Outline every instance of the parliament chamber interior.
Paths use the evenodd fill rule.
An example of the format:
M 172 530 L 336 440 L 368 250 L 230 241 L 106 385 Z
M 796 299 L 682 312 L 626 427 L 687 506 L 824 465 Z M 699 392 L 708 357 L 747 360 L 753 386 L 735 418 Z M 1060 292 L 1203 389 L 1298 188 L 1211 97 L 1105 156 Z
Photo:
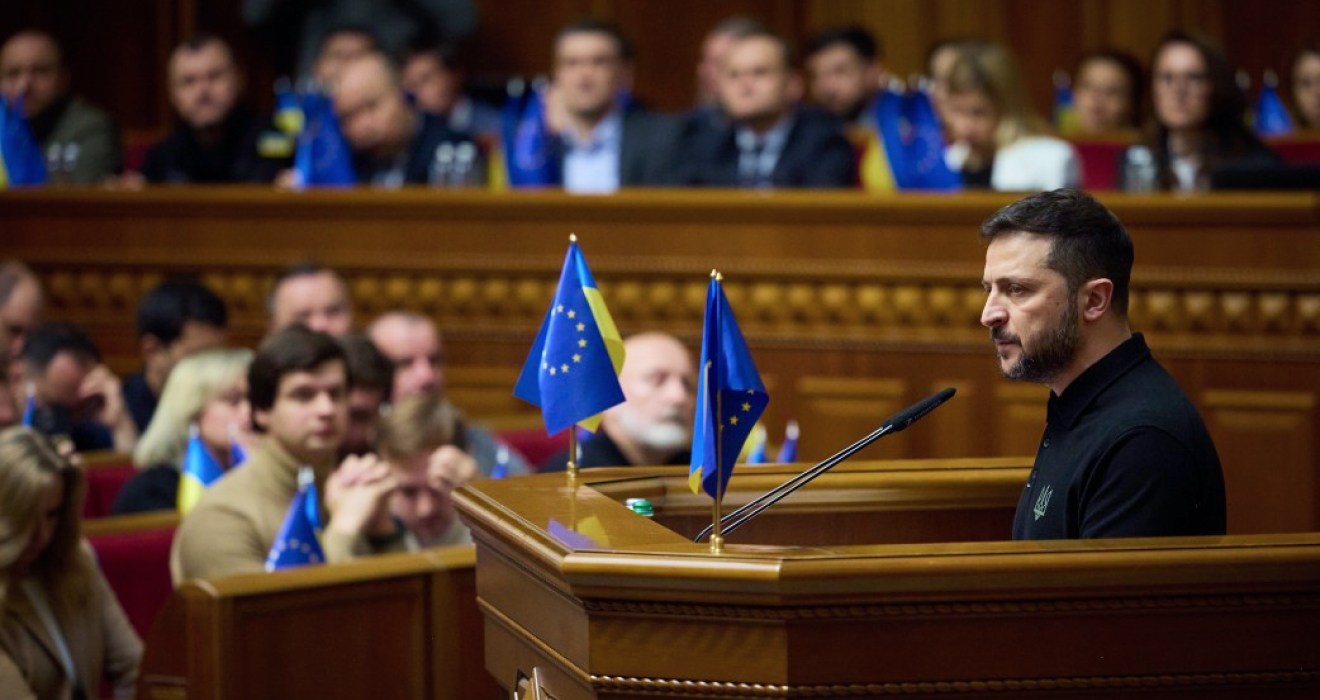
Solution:
M 1320 4 L 1302 0 L 733 0 L 165 1 L 106 3 L 18 0 L 0 16 L 0 263 L 5 380 L 0 419 L 0 470 L 16 475 L 24 433 L 79 440 L 42 422 L 120 412 L 101 445 L 39 462 L 60 474 L 72 540 L 39 538 L 20 497 L 1 494 L 0 697 L 568 699 L 974 697 L 1310 698 L 1320 696 Z M 1217 456 L 1219 526 L 1198 531 L 1176 510 L 1140 518 L 1173 526 L 1023 537 L 1048 511 L 1084 512 L 1113 475 L 1100 469 L 1052 495 L 1032 490 L 1054 442 L 1066 444 L 1065 371 L 1113 370 L 1112 358 L 1080 360 L 1115 316 L 1180 388 Z M 125 486 L 161 467 L 140 457 L 165 428 L 129 425 L 135 374 L 160 417 L 188 352 L 143 319 L 148 298 L 174 284 L 219 298 L 219 344 L 239 351 L 243 426 L 228 425 L 217 476 L 185 502 L 194 445 L 206 452 L 203 395 L 175 425 L 163 508 L 124 512 Z M 1077 288 L 1053 251 L 1041 264 L 1084 310 L 1040 310 L 991 272 L 1011 242 L 1091 233 L 990 222 L 1049 193 L 1127 230 L 1131 280 Z M 325 274 L 343 291 L 343 319 L 386 372 L 363 458 L 339 443 L 303 454 L 283 442 L 286 382 L 339 366 L 340 389 L 326 394 L 351 432 L 361 378 L 348 343 L 307 315 L 280 323 L 281 285 Z M 250 561 L 223 574 L 189 574 L 188 543 L 217 538 L 267 495 L 222 487 L 256 469 L 282 470 L 278 506 Z M 679 349 L 679 438 L 643 447 L 626 361 L 662 341 Z M 812 480 L 727 537 L 701 532 L 948 387 L 956 395 Z M 83 540 L 122 629 L 92 643 L 54 575 Z M 63 128 L 78 108 L 109 117 L 116 149 L 109 170 L 79 181 L 95 150 Z M 426 397 L 406 383 L 414 361 L 381 339 L 391 320 L 433 330 Z M 287 567 L 271 545 L 306 514 L 325 552 Z M 1084 131 L 1106 105 L 1085 65 L 1116 72 L 1129 101 L 1115 125 Z M 455 539 L 431 546 L 403 507 L 428 487 Z M 1138 473 L 1122 492 L 1132 510 L 1174 508 L 1191 486 L 1160 501 L 1161 477 Z M 1006 364 L 1025 340 L 1069 349 L 1057 372 Z M 420 64 L 456 80 L 458 109 L 429 113 Z M 446 428 L 421 458 L 429 487 L 404 486 L 421 438 L 427 405 Z M 87 374 L 71 407 L 58 406 L 53 372 L 69 352 Z M 999 334 L 1036 313 L 1065 317 L 1060 336 Z M 185 67 L 214 54 L 220 67 L 195 80 L 229 83 L 189 98 Z M 334 544 L 373 483 L 371 510 L 346 556 Z M 285 345 L 325 338 L 332 358 L 294 366 Z M 849 105 L 828 87 L 854 68 L 867 89 Z M 467 471 L 435 481 L 439 451 L 456 447 Z M 8 316 L 26 282 L 37 292 L 25 325 Z M 578 350 L 608 369 L 602 379 L 578 382 Z M 238 557 L 239 544 L 210 543 L 190 560 Z M 1110 420 L 1145 420 L 1146 403 L 1112 407 Z M 751 421 L 723 420 L 754 405 L 741 394 L 770 399 Z M 333 66 L 335 39 L 366 47 Z M 382 93 L 349 107 L 358 78 Z M 174 335 L 206 319 L 177 310 Z M 231 109 L 203 127 L 193 119 L 222 103 Z M 1196 109 L 1231 116 L 1179 126 Z M 567 288 L 582 304 L 561 323 Z M 23 63 L 48 45 L 57 63 Z M 219 391 L 202 379 L 179 394 Z M 575 427 L 602 412 L 599 432 Z

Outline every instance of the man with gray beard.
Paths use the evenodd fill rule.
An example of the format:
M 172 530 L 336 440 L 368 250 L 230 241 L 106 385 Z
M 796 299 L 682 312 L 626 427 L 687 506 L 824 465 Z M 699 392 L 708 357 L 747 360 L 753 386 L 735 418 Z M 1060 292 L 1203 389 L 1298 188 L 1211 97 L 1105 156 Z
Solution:
M 616 466 L 641 466 L 687 464 L 690 460 L 691 430 L 695 405 L 696 373 L 692 355 L 684 345 L 671 335 L 655 332 L 632 335 L 625 340 L 626 359 L 618 378 L 626 400 L 605 412 L 599 432 L 581 445 L 579 467 Z M 566 449 L 550 458 L 541 467 L 540 472 L 564 471 L 568 456 Z

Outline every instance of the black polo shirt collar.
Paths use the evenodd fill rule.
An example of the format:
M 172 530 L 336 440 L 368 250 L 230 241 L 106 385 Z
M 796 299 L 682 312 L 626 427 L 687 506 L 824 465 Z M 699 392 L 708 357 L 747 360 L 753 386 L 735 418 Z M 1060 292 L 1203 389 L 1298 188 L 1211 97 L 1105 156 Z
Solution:
M 1051 392 L 1047 406 L 1047 422 L 1071 430 L 1086 410 L 1105 390 L 1142 362 L 1152 356 L 1142 334 L 1136 333 L 1105 356 L 1082 372 L 1065 390 L 1062 397 Z

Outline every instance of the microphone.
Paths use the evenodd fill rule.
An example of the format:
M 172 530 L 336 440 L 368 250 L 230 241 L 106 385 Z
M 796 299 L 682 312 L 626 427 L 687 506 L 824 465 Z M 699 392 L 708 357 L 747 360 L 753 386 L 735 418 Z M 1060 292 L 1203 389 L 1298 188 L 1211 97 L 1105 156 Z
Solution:
M 878 429 L 808 470 L 795 476 L 777 487 L 721 518 L 722 535 L 729 534 L 768 508 L 843 461 L 847 459 L 885 435 L 902 431 L 931 412 L 954 395 L 957 391 L 950 386 L 903 410 L 891 417 Z M 693 540 L 698 543 L 713 531 L 713 524 L 703 529 Z

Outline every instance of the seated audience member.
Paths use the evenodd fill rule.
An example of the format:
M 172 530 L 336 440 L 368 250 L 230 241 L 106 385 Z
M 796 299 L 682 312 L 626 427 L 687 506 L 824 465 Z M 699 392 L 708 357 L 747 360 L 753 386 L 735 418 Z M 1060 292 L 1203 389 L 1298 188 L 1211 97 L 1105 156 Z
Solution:
M 383 408 L 389 404 L 392 394 L 394 378 L 394 366 L 365 334 L 351 333 L 338 339 L 345 353 L 350 385 L 348 400 L 349 408 L 348 428 L 341 450 L 342 455 L 360 455 L 374 452 Z
M 452 132 L 499 139 L 502 127 L 500 109 L 474 99 L 463 92 L 466 70 L 457 48 L 451 44 L 427 44 L 413 46 L 405 53 L 402 63 L 402 86 L 416 108 L 426 114 L 442 118 Z
M 696 70 L 698 93 L 695 103 L 697 111 L 713 118 L 721 116 L 719 83 L 721 78 L 724 61 L 729 49 L 739 40 L 753 34 L 763 33 L 766 29 L 760 21 L 747 17 L 736 16 L 725 19 L 715 26 L 703 39 L 700 58 Z
M 929 80 L 929 92 L 932 105 L 942 123 L 947 124 L 946 108 L 948 79 L 951 71 L 958 58 L 964 50 L 976 50 L 985 45 L 983 41 L 969 39 L 945 39 L 935 43 L 928 49 L 926 57 L 927 76 Z
M 794 72 L 792 50 L 784 39 L 763 31 L 740 39 L 731 47 L 725 59 L 720 85 L 722 105 L 729 124 L 717 124 L 699 115 L 688 118 L 675 171 L 678 184 L 692 186 L 767 188 L 839 188 L 856 186 L 856 172 L 854 152 L 835 120 L 826 114 L 797 105 L 802 93 L 801 78 Z
M 1316 39 L 1305 45 L 1293 61 L 1292 72 L 1293 100 L 1297 113 L 1298 123 L 1301 128 L 1312 130 L 1320 130 L 1320 39 Z
M 1246 97 L 1236 84 L 1236 72 L 1221 49 L 1202 36 L 1176 31 L 1165 36 L 1157 46 L 1152 63 L 1152 100 L 1155 120 L 1148 132 L 1147 146 L 1153 155 L 1157 169 L 1157 188 L 1165 190 L 1191 191 L 1209 189 L 1211 175 L 1217 168 L 1229 164 L 1277 165 L 1283 162 L 1245 126 Z
M 307 261 L 290 266 L 277 277 L 267 300 L 269 320 L 269 332 L 273 333 L 290 325 L 301 324 L 312 330 L 328 333 L 333 336 L 342 336 L 352 330 L 352 310 L 348 286 L 342 277 L 332 270 L 313 262 Z
M 10 37 L 0 49 L 0 91 L 10 100 L 21 99 L 24 115 L 46 159 L 51 182 L 85 184 L 102 182 L 119 171 L 121 154 L 118 130 L 107 115 L 80 98 L 69 93 L 70 77 L 62 62 L 62 51 L 53 36 L 40 30 L 24 30 Z
M 257 149 L 262 131 L 271 128 L 268 122 L 237 103 L 243 90 L 243 77 L 228 44 L 218 37 L 203 34 L 186 41 L 175 49 L 168 62 L 167 79 L 170 100 L 181 121 L 173 133 L 148 151 L 140 175 L 150 183 L 217 183 L 273 181 L 282 163 L 274 159 L 263 158 Z
M 6 354 L 9 359 L 14 360 L 19 356 L 28 332 L 40 323 L 43 315 L 44 294 L 39 280 L 25 264 L 15 260 L 0 262 L 0 321 L 8 338 L 8 343 L 0 349 L 0 353 Z
M 13 389 L 10 370 L 11 361 L 6 353 L 0 351 L 0 428 L 6 427 L 17 424 L 21 421 L 22 414 L 17 394 Z M 0 349 L 7 346 L 7 332 L 0 325 Z
M 807 72 L 810 79 L 810 95 L 815 103 L 847 124 L 874 130 L 875 101 L 887 74 L 881 62 L 881 49 L 878 40 L 868 31 L 859 27 L 845 27 L 829 30 L 812 39 L 806 51 Z
M 1078 132 L 1081 137 L 1111 135 L 1136 132 L 1141 114 L 1141 99 L 1144 89 L 1141 66 L 1134 57 L 1119 51 L 1107 50 L 1090 53 L 1080 61 L 1074 75 L 1073 86 L 1074 106 L 1078 121 Z
M 445 393 L 445 371 L 443 349 L 440 333 L 430 318 L 411 312 L 390 312 L 376 319 L 369 328 L 369 336 L 382 353 L 394 363 L 394 384 L 391 397 L 397 402 L 415 396 L 433 395 L 443 397 Z M 494 472 L 498 459 L 498 443 L 484 428 L 472 423 L 465 423 L 465 442 L 484 476 L 489 476 Z M 530 468 L 516 452 L 510 452 L 507 475 L 527 474 Z
M 227 310 L 223 301 L 213 292 L 196 281 L 165 282 L 144 294 L 137 304 L 137 333 L 144 364 L 143 370 L 125 379 L 123 383 L 124 400 L 139 432 L 145 431 L 156 408 L 158 398 L 173 367 L 183 358 L 200 351 L 223 346 L 226 342 Z
M 946 79 L 945 116 L 952 143 L 946 152 L 946 162 L 953 171 L 961 171 L 965 187 L 1013 191 L 1048 190 L 1075 185 L 1080 181 L 1079 162 L 1071 144 L 1046 134 L 1047 130 L 1040 118 L 1031 113 L 1016 63 L 1008 49 L 997 43 L 961 49 Z
M 45 438 L 30 428 L 13 427 L 0 431 L 0 601 L 0 697 L 39 700 L 100 697 L 103 682 L 119 697 L 132 697 L 143 647 L 113 592 L 98 567 L 90 548 L 81 544 L 80 533 L 84 483 L 82 473 L 59 454 Z
M 332 90 L 338 83 L 344 67 L 354 61 L 365 57 L 381 50 L 375 35 L 368 28 L 357 26 L 342 26 L 328 31 L 320 41 L 311 73 L 314 80 L 321 87 Z
M 452 491 L 476 476 L 478 472 L 475 462 L 465 451 L 464 428 L 458 411 L 452 404 L 436 395 L 422 395 L 407 399 L 395 405 L 382 423 L 379 443 L 380 455 L 393 469 L 398 485 L 390 500 L 392 512 L 402 523 L 407 533 L 406 541 L 410 550 L 471 543 L 470 531 L 458 518 L 451 499 Z
M 234 440 L 245 446 L 250 440 L 250 418 L 246 374 L 254 353 L 245 349 L 231 350 L 216 349 L 200 352 L 180 361 L 170 373 L 155 414 L 141 436 L 133 454 L 133 461 L 141 471 L 124 485 L 113 506 L 113 515 L 162 510 L 173 510 L 177 507 L 179 482 L 192 426 L 196 426 L 201 440 L 222 468 L 229 468 L 229 455 Z
M 293 325 L 264 340 L 247 371 L 253 429 L 261 435 L 244 465 L 212 484 L 181 522 L 171 549 L 171 574 L 176 584 L 191 578 L 216 578 L 235 574 L 261 572 L 297 489 L 300 466 L 311 467 L 324 512 L 329 514 L 319 539 L 328 562 L 340 562 L 368 554 L 402 550 L 403 533 L 389 513 L 388 499 L 396 484 L 389 467 L 372 457 L 351 457 L 335 468 L 347 425 L 348 381 L 342 349 L 331 336 Z
M 37 408 L 33 426 L 56 441 L 69 440 L 76 451 L 112 450 L 131 453 L 136 443 L 138 433 L 132 417 L 125 406 L 120 381 L 102 362 L 98 349 L 82 329 L 69 324 L 48 323 L 34 329 L 29 333 L 20 357 L 23 365 L 23 382 L 13 390 L 23 394 L 16 399 L 26 401 L 26 389 L 31 386 Z
M 559 133 L 559 156 L 562 162 L 564 189 L 578 193 L 607 193 L 625 187 L 663 184 L 668 175 L 677 135 L 677 123 L 667 116 L 649 113 L 621 97 L 630 88 L 633 56 L 632 44 L 616 27 L 594 20 L 583 20 L 561 28 L 554 42 L 553 79 L 547 98 L 550 126 Z
M 450 130 L 444 119 L 421 114 L 407 102 L 396 70 L 383 54 L 373 53 L 345 64 L 331 96 L 346 139 L 353 153 L 354 167 L 360 182 L 385 187 L 427 183 L 437 150 L 443 144 L 471 143 L 467 136 Z
M 604 412 L 599 431 L 580 446 L 579 467 L 614 466 L 645 466 L 689 463 L 697 378 L 695 364 L 689 351 L 674 337 L 661 333 L 645 333 L 631 336 L 625 340 L 626 357 L 619 379 L 626 401 Z M 564 471 L 568 456 L 566 450 L 549 458 L 541 467 L 540 472 Z

